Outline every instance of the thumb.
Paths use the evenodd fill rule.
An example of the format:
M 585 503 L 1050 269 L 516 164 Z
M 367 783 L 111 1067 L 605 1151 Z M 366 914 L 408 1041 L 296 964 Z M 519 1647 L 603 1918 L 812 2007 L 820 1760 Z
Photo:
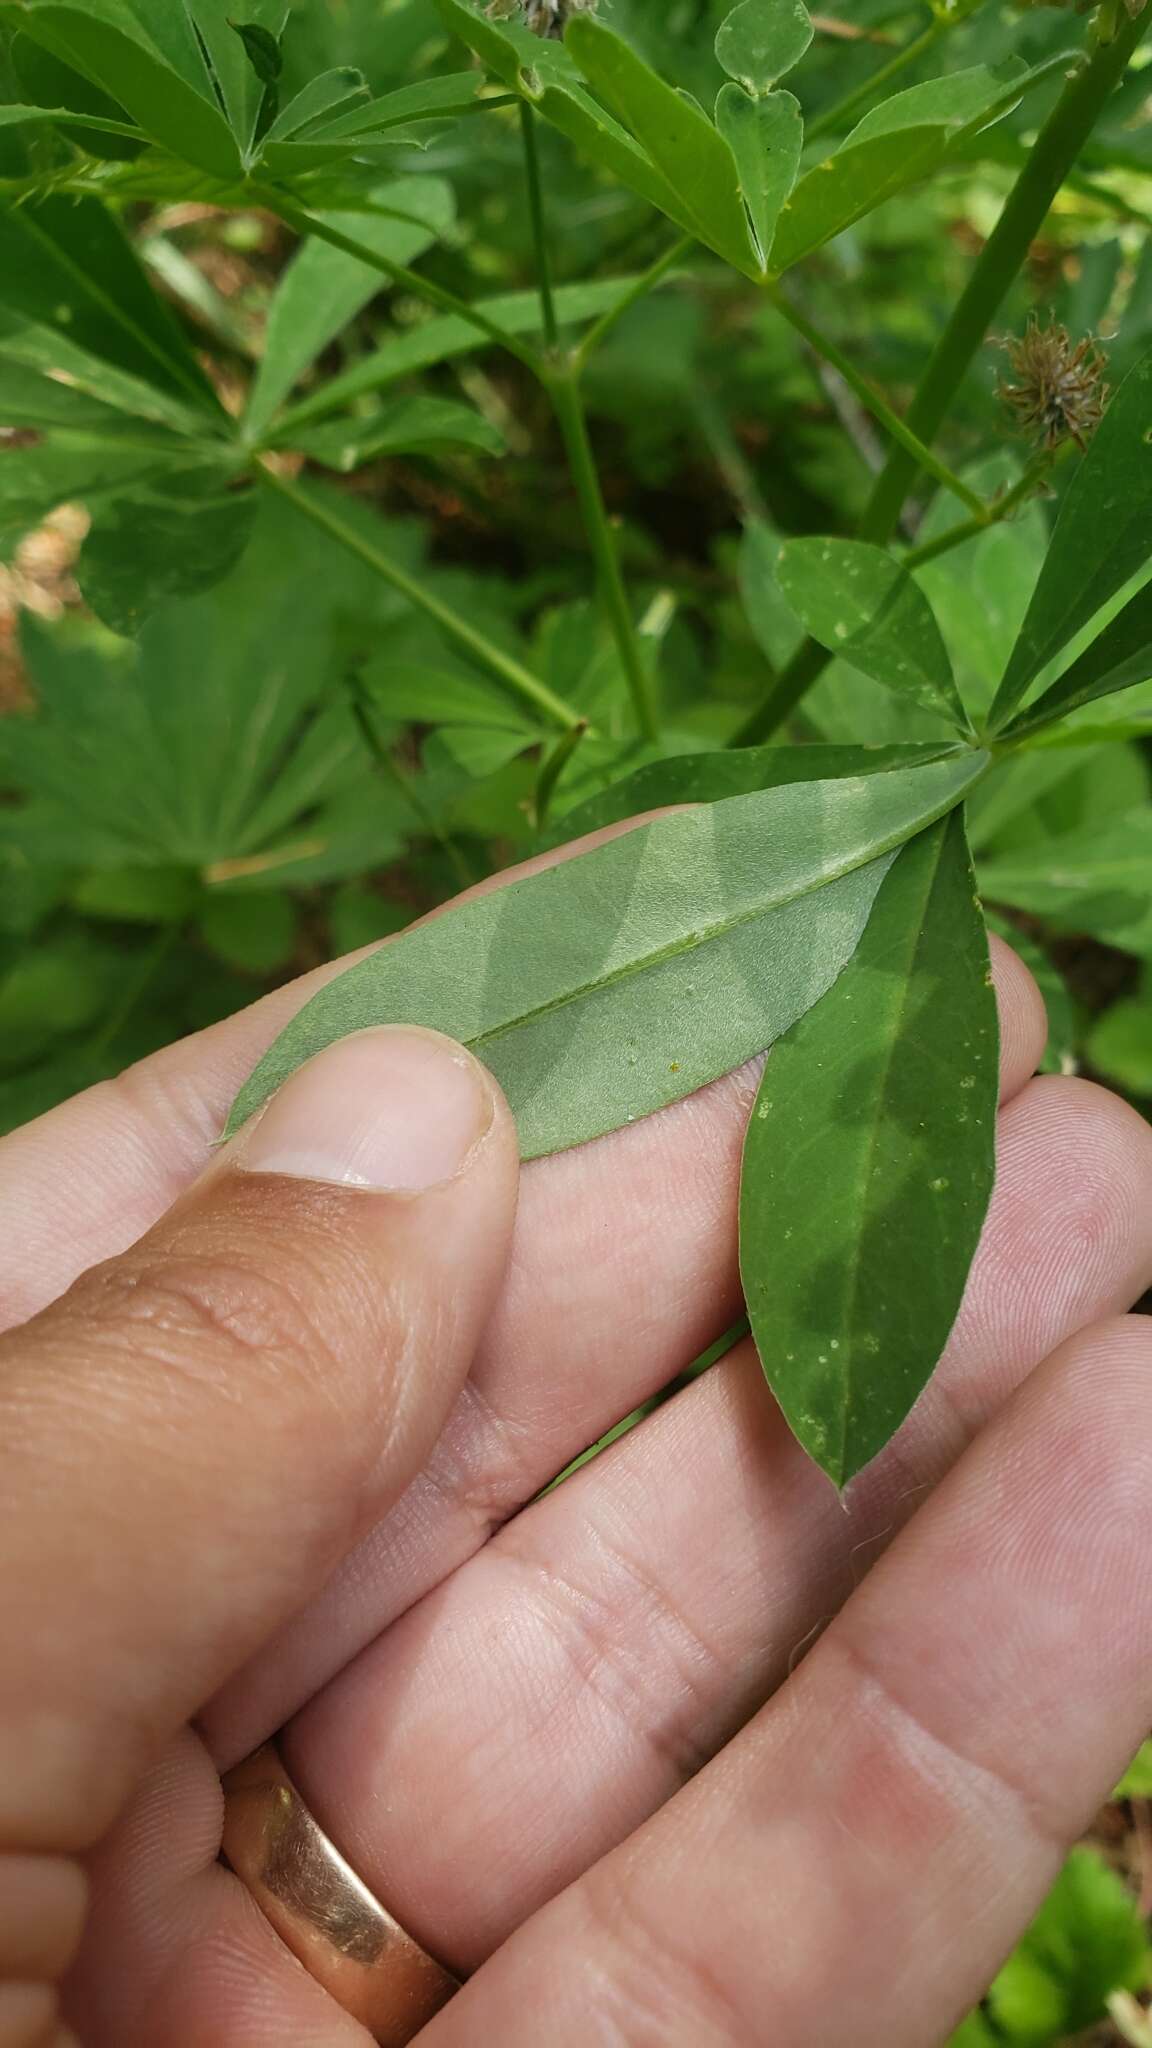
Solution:
M 10 1647 L 0 1666 L 0 1850 L 80 1853 L 106 1831 L 150 1755 L 250 1653 L 308 1599 L 422 1465 L 464 1380 L 507 1259 L 519 1171 L 513 1121 L 491 1076 L 461 1048 L 431 1032 L 368 1030 L 327 1050 L 300 1071 L 161 1224 L 127 1255 L 86 1275 L 59 1303 L 0 1342 L 0 1639 Z

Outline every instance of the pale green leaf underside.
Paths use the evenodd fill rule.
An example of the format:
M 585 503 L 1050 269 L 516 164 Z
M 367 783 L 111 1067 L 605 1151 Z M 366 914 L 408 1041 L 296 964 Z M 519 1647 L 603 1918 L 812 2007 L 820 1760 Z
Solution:
M 855 950 L 888 854 L 915 830 L 955 805 L 984 768 L 984 756 L 860 780 L 796 785 L 661 819 L 585 856 L 463 905 L 382 950 L 319 993 L 269 1051 L 235 1103 L 227 1129 L 235 1131 L 302 1062 L 347 1033 L 376 1024 L 406 1022 L 435 1027 L 471 1046 L 489 1065 L 510 1097 L 526 1159 L 568 1148 L 650 1114 L 736 1067 L 772 1041 L 822 994 Z
M 901 851 L 882 885 L 866 932 L 850 968 L 770 1054 L 746 1142 L 741 1201 L 741 1264 L 750 1318 L 767 1377 L 797 1438 L 838 1485 L 843 1485 L 889 1441 L 925 1385 L 955 1320 L 992 1191 L 998 1067 L 996 1008 L 989 978 L 987 940 L 959 815 L 922 834 Z

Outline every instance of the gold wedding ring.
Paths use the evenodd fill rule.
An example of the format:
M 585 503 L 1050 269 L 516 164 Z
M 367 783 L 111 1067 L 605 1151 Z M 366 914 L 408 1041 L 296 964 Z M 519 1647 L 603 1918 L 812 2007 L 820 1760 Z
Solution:
M 289 1776 L 274 1744 L 268 1744 L 224 1777 L 225 1812 L 222 1853 L 283 1941 L 338 2005 L 363 2024 L 382 2048 L 405 2048 L 459 1988 L 458 1982 L 412 1939 L 358 1877 L 314 1819 Z

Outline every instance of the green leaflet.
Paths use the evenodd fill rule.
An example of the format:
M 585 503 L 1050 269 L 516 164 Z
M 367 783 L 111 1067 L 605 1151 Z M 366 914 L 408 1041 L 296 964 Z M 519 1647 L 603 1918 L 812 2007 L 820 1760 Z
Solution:
M 277 445 L 292 445 L 291 438 L 298 428 L 340 409 L 344 405 L 445 360 L 491 347 L 489 339 L 470 321 L 456 314 L 425 321 L 409 331 L 396 333 L 371 355 L 290 408 L 277 423 L 274 439 Z M 637 284 L 635 276 L 560 288 L 555 295 L 557 315 L 562 324 L 584 323 L 612 310 Z M 541 331 L 540 293 L 531 291 L 477 300 L 477 309 L 494 323 L 515 335 Z
M 291 139 L 315 123 L 328 123 L 355 107 L 366 108 L 370 98 L 370 90 L 363 73 L 354 67 L 333 68 L 311 80 L 283 109 L 269 128 L 264 140 L 263 153 L 266 158 L 269 145 Z
M 1096 824 L 1081 832 L 1041 841 L 1038 845 L 981 862 L 981 887 L 987 898 L 1052 919 L 1064 929 L 1084 931 L 1139 953 L 1152 953 L 1152 806 L 1143 804 L 1104 828 Z
M 803 145 L 803 119 L 798 100 L 785 91 L 754 99 L 738 84 L 723 86 L 717 100 L 717 127 L 731 150 L 765 265 L 769 257 L 780 213 L 794 186 Z
M 0 534 L 26 532 L 67 500 L 82 499 L 89 505 L 98 504 L 153 477 L 164 475 L 183 451 L 180 442 L 165 441 L 160 429 L 140 428 L 134 436 L 129 428 L 117 434 L 69 429 L 54 430 L 31 447 L 0 448 Z
M 992 1191 L 998 1073 L 996 1006 L 989 975 L 987 943 L 961 820 L 957 813 L 906 845 L 887 874 L 856 958 L 827 994 L 771 1052 L 746 1140 L 741 1195 L 741 1267 L 752 1328 L 769 1382 L 794 1433 L 838 1486 L 844 1486 L 886 1444 L 923 1390 L 955 1320 Z
M 1150 349 L 1120 385 L 1065 495 L 1045 563 L 1020 634 L 992 708 L 994 729 L 1002 728 L 1024 699 L 1040 672 L 1147 561 L 1152 545 L 1152 353 Z
M 231 181 L 242 173 L 241 151 L 215 98 L 193 31 L 182 5 L 129 5 L 129 0 L 85 0 L 84 7 L 57 4 L 57 0 L 26 0 L 21 17 L 23 31 L 126 108 L 145 133 L 173 154 L 221 181 Z
M 530 721 L 523 708 L 486 677 L 462 671 L 436 670 L 418 664 L 399 663 L 385 650 L 366 669 L 361 680 L 373 706 L 384 719 L 398 725 L 453 725 L 519 733 L 529 740 L 543 737 L 539 728 Z
M 716 55 L 723 69 L 751 95 L 769 94 L 779 79 L 800 61 L 813 41 L 813 24 L 803 0 L 742 0 L 720 28 L 716 40 Z
M 904 91 L 867 115 L 836 152 L 803 176 L 782 213 L 772 253 L 772 273 L 780 274 L 904 188 L 931 172 L 953 145 L 1012 107 L 1027 87 L 1054 68 L 1049 63 L 1029 70 L 978 66 Z
M 323 466 L 347 474 L 372 460 L 400 453 L 433 453 L 450 448 L 468 448 L 489 454 L 499 453 L 505 445 L 502 433 L 472 407 L 453 400 L 415 397 L 394 402 L 371 415 L 313 428 L 296 437 L 295 446 Z
M 1106 629 L 1031 707 L 1007 729 L 1012 737 L 1020 736 L 1100 699 L 1122 692 L 1152 678 L 1152 583 L 1148 584 L 1130 601 Z
M 832 781 L 884 773 L 897 768 L 922 767 L 940 759 L 949 750 L 933 743 L 901 746 L 774 746 L 687 754 L 649 762 L 564 814 L 540 843 L 538 850 L 559 846 L 584 835 L 665 806 L 713 802 L 806 781 Z
M 584 13 L 569 20 L 564 42 L 592 86 L 616 109 L 686 209 L 700 238 L 745 274 L 759 274 L 758 255 L 750 243 L 733 156 L 726 142 L 696 103 L 667 84 L 634 53 L 628 44 L 594 17 Z
M 943 716 L 961 731 L 969 729 L 945 645 L 930 605 L 908 571 L 881 548 L 867 543 L 829 539 L 798 539 L 783 545 L 775 568 L 779 587 L 808 632 L 826 647 L 897 694 Z
M 953 807 L 983 771 L 984 756 L 841 783 L 804 783 L 658 820 L 570 862 L 459 906 L 347 972 L 308 1004 L 267 1054 L 234 1105 L 227 1130 L 236 1131 L 303 1061 L 346 1034 L 373 1024 L 406 1021 L 434 1026 L 472 1046 L 497 1074 L 517 1117 L 523 1156 L 529 1158 L 571 1147 L 654 1112 L 740 1064 L 780 1034 L 822 994 L 855 950 L 888 854 L 916 829 Z
M 110 212 L 96 200 L 55 197 L 17 207 L 0 207 L 0 314 L 0 350 L 8 352 L 10 334 L 27 324 L 39 330 L 58 332 L 61 354 L 58 361 L 45 360 L 44 368 L 73 368 L 70 356 L 83 352 L 118 372 L 152 387 L 222 426 L 226 420 L 173 315 L 152 290 L 130 244 Z M 111 390 L 95 379 L 88 388 L 118 404 Z
M 260 438 L 294 385 L 325 347 L 385 286 L 385 281 L 373 267 L 315 238 L 304 243 L 280 283 L 270 309 L 265 354 L 248 402 L 244 428 L 251 439 Z M 391 262 L 404 265 L 414 260 L 451 226 L 454 210 L 452 190 L 443 181 L 426 177 L 393 180 L 372 193 L 380 213 L 334 214 L 320 217 Z
M 226 469 L 216 467 L 168 469 L 141 488 L 119 497 L 96 516 L 81 552 L 77 574 L 82 593 L 94 612 L 117 634 L 134 635 L 151 612 L 165 600 L 196 597 L 222 580 L 237 563 L 249 543 L 256 514 L 257 493 L 252 489 L 232 489 Z

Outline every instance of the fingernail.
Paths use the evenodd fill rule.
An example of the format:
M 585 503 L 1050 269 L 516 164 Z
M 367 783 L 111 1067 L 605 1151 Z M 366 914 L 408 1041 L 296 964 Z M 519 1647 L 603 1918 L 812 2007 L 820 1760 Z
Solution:
M 364 1031 L 343 1040 L 313 1058 L 284 1084 L 242 1145 L 238 1163 L 243 1170 L 381 1191 L 419 1192 L 455 1178 L 492 1125 L 496 1100 L 483 1069 L 461 1046 L 431 1031 L 389 1027 Z

